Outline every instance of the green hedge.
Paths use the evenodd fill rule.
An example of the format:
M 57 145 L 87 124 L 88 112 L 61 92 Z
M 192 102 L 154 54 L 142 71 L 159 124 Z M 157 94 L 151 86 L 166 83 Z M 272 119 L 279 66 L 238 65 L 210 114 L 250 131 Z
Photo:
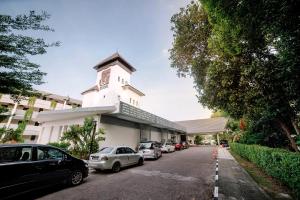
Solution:
M 291 152 L 281 149 L 277 149 L 265 147 L 257 145 L 248 145 L 237 143 L 231 143 L 230 146 L 231 150 L 239 155 L 244 158 L 254 163 L 262 169 L 269 175 L 279 180 L 285 184 L 294 191 L 297 197 L 300 198 L 300 154 L 298 153 Z

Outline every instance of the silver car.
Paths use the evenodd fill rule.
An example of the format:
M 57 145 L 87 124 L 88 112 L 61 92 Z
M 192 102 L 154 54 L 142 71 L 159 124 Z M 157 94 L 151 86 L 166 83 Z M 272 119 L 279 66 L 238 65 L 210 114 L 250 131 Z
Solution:
M 119 146 L 117 147 L 107 147 L 103 148 L 97 153 L 91 154 L 89 160 L 89 167 L 94 169 L 98 171 L 102 170 L 106 170 L 108 169 L 113 171 L 114 172 L 119 172 L 122 167 L 139 164 L 137 165 L 143 165 L 144 161 L 143 155 L 139 153 L 137 153 L 129 147 L 125 146 Z
M 152 141 L 148 142 L 144 142 L 140 143 L 139 148 L 139 152 L 143 155 L 145 159 L 148 158 L 157 159 L 161 157 L 162 155 L 162 153 L 160 147 L 160 143 L 155 142 L 151 142 Z

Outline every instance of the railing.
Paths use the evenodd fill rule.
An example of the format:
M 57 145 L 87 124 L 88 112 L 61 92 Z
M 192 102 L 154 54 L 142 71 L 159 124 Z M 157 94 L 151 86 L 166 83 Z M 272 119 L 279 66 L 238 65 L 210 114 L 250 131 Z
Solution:
M 28 125 L 27 124 L 24 132 L 23 135 L 39 135 L 39 133 L 41 130 L 41 126 Z M 10 124 L 9 128 L 13 129 L 17 129 L 18 128 L 18 124 Z M 5 123 L 0 123 L 0 127 L 3 127 L 7 124 Z
M 122 102 L 120 102 L 120 107 L 119 111 L 120 113 L 137 119 L 146 121 L 146 122 L 155 126 L 156 125 L 163 128 L 173 129 L 174 130 L 186 132 L 186 131 L 185 127 L 181 126 L 178 124 L 165 119 L 138 108 L 130 105 L 126 103 Z

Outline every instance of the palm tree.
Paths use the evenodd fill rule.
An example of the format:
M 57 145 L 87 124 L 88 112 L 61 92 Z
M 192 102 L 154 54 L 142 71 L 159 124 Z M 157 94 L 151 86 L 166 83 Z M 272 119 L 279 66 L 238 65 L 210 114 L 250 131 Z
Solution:
M 64 133 L 61 139 L 63 142 L 67 142 L 71 144 L 70 149 L 69 149 L 72 154 L 80 158 L 84 159 L 88 159 L 89 152 L 90 153 L 94 153 L 98 151 L 99 147 L 99 142 L 105 140 L 104 133 L 105 135 L 104 129 L 101 128 L 93 134 L 94 126 L 96 125 L 93 123 L 93 119 L 94 118 L 90 117 L 89 118 L 85 118 L 84 123 L 81 127 L 81 125 L 74 125 L 70 126 L 70 129 Z

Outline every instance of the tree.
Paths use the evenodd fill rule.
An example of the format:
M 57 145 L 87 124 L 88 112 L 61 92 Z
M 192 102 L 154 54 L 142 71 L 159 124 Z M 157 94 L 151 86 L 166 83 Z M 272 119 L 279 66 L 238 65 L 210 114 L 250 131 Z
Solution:
M 94 138 L 91 136 L 93 136 L 93 132 L 94 126 L 93 119 L 91 116 L 90 118 L 86 118 L 83 125 L 82 126 L 78 125 L 74 125 L 70 126 L 70 129 L 64 133 L 61 139 L 62 143 L 70 143 L 70 147 L 69 149 L 72 154 L 79 157 L 83 159 L 88 159 L 88 155 L 91 147 L 92 150 L 91 153 L 96 153 L 99 149 L 99 142 L 105 140 L 104 134 L 105 134 L 104 130 L 100 128 L 99 130 L 95 132 Z
M 19 34 L 23 31 L 33 30 L 36 31 L 54 31 L 48 25 L 42 25 L 42 22 L 51 17 L 45 12 L 38 14 L 34 11 L 30 11 L 29 15 L 18 15 L 14 17 L 7 15 L 0 15 L 0 93 L 29 96 L 32 94 L 33 86 L 42 84 L 43 83 L 42 79 L 45 73 L 40 71 L 39 65 L 29 61 L 28 57 L 46 53 L 46 48 L 53 46 L 59 46 L 58 42 L 49 44 L 45 43 L 43 39 L 39 38 L 35 38 Z
M 275 122 L 276 126 L 282 130 L 289 139 L 292 148 L 296 151 L 298 150 L 294 140 L 291 136 L 294 133 L 299 133 L 298 120 L 300 96 L 300 83 L 299 56 L 295 53 L 295 49 L 299 50 L 299 13 L 296 9 L 298 2 L 283 2 L 263 1 L 265 2 L 218 0 L 201 0 L 202 6 L 192 3 L 172 17 L 174 37 L 173 47 L 170 51 L 171 66 L 177 69 L 180 76 L 189 74 L 194 77 L 199 100 L 202 104 L 212 109 L 224 111 L 235 119 L 246 118 L 251 121 L 267 118 Z M 291 20 L 287 18 L 292 15 Z
M 204 139 L 204 137 L 200 135 L 196 135 L 195 138 L 194 142 L 196 142 L 194 143 L 198 145 L 202 144 L 202 142 Z

